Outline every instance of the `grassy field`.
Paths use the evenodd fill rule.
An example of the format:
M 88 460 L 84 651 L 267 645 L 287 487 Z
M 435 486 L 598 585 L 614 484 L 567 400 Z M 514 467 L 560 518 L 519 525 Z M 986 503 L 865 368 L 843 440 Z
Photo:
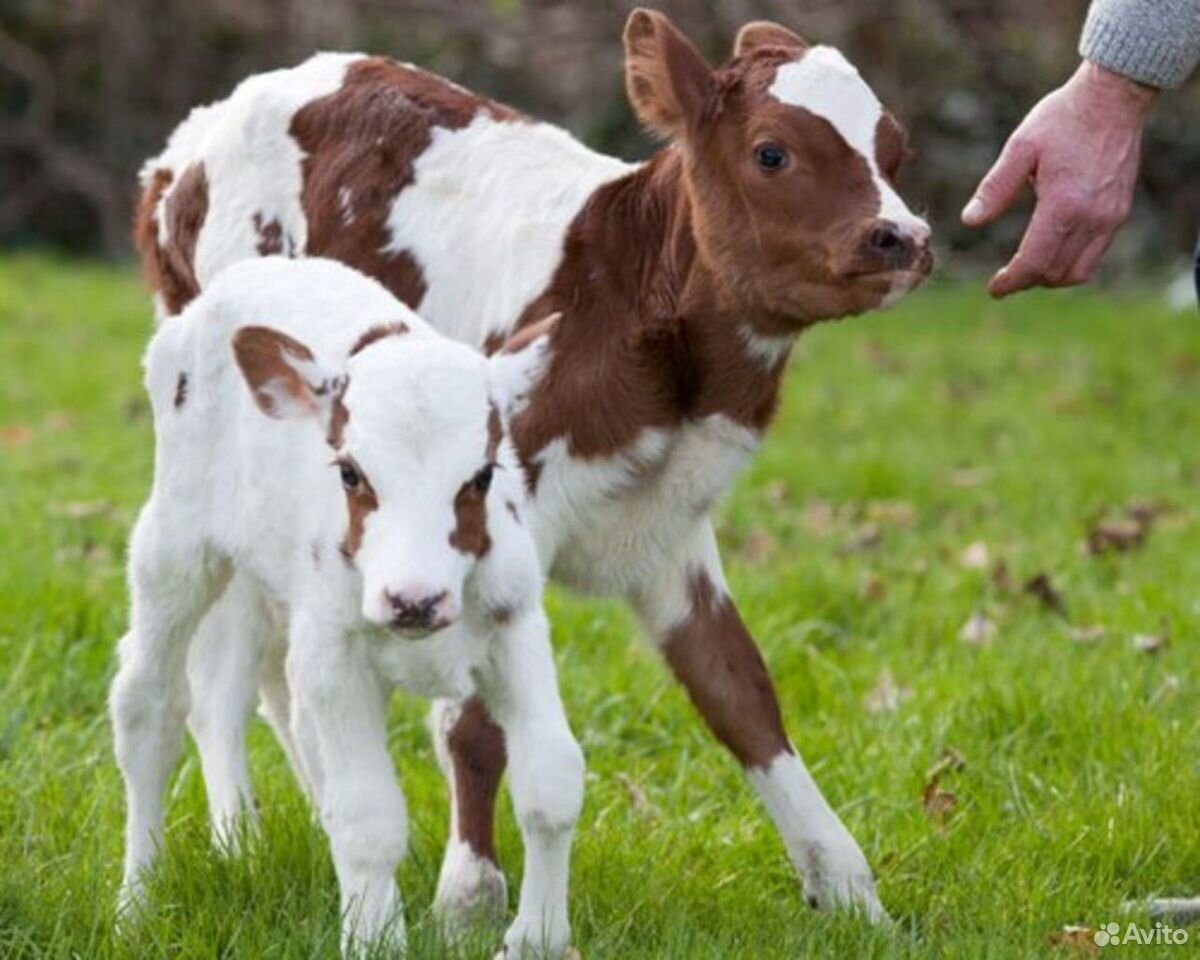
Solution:
M 1066 924 L 1101 926 L 1132 896 L 1200 893 L 1200 670 L 1200 330 L 1195 317 L 1170 316 L 1151 299 L 1082 293 L 1032 296 L 996 307 L 972 288 L 927 290 L 895 312 L 813 330 L 796 354 L 780 418 L 767 445 L 721 510 L 720 531 L 735 592 L 773 670 L 792 732 L 821 786 L 864 846 L 898 927 L 884 932 L 806 910 L 778 840 L 732 761 L 716 748 L 621 608 L 551 594 L 565 699 L 589 761 L 588 793 L 573 866 L 573 922 L 583 958 L 999 957 L 1068 956 L 1077 948 L 1052 942 Z M 337 899 L 327 848 L 265 727 L 253 731 L 253 765 L 263 813 L 263 832 L 243 858 L 220 858 L 209 849 L 199 768 L 190 750 L 173 786 L 167 843 L 149 916 L 116 937 L 112 909 L 120 863 L 122 800 L 104 708 L 116 639 L 124 630 L 123 543 L 151 475 L 151 426 L 140 386 L 139 356 L 151 324 L 147 298 L 131 271 L 31 258 L 0 261 L 0 958 L 300 958 L 337 956 Z M 418 702 L 396 698 L 391 742 L 413 814 L 411 853 L 401 870 L 415 957 L 490 957 L 497 934 L 455 949 L 439 941 L 428 916 L 445 829 L 446 803 Z M 511 878 L 519 872 L 520 844 L 510 808 L 504 806 L 500 849 Z M 1102 953 L 1180 956 L 1196 949 L 1200 927 L 1186 947 L 1106 947 Z

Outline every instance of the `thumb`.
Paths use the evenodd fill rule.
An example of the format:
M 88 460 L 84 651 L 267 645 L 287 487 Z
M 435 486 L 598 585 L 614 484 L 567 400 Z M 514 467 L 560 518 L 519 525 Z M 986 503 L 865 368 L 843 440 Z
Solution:
M 973 227 L 985 225 L 995 219 L 1015 202 L 1036 167 L 1036 151 L 1026 142 L 1010 138 L 996 162 L 980 182 L 972 198 L 962 211 L 961 218 L 964 224 Z

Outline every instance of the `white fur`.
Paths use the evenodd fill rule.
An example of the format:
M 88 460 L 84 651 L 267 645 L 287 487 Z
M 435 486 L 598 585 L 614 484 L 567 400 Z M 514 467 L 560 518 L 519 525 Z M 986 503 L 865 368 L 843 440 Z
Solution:
M 403 189 L 394 200 L 387 220 L 393 239 L 386 252 L 408 251 L 420 266 L 428 289 L 418 309 L 444 333 L 469 343 L 482 343 L 489 333 L 507 331 L 526 306 L 547 287 L 561 258 L 566 230 L 586 199 L 602 184 L 630 173 L 632 166 L 589 150 L 556 126 L 497 121 L 480 112 L 467 127 L 455 130 L 435 127 L 430 145 L 414 162 L 414 182 Z
M 809 49 L 797 60 L 780 66 L 769 92 L 782 103 L 803 108 L 829 121 L 852 149 L 861 155 L 868 165 L 880 198 L 879 216 L 893 221 L 921 241 L 927 239 L 930 231 L 927 223 L 914 215 L 882 175 L 876 159 L 876 129 L 884 110 L 881 103 L 853 65 L 835 48 L 819 45 Z
M 341 887 L 344 947 L 383 937 L 401 946 L 405 931 L 393 872 L 406 846 L 407 816 L 387 747 L 386 702 L 394 684 L 426 696 L 461 699 L 478 693 L 504 731 L 512 762 L 512 792 L 527 851 L 519 912 L 504 941 L 512 956 L 567 947 L 567 866 L 572 832 L 582 801 L 582 756 L 563 715 L 540 597 L 542 581 L 533 537 L 504 506 L 524 503 L 524 488 L 511 444 L 503 442 L 486 504 L 492 549 L 480 559 L 452 547 L 455 494 L 485 464 L 493 364 L 472 349 L 439 336 L 375 282 L 333 261 L 268 259 L 240 262 L 221 275 L 178 317 L 162 327 L 146 353 L 146 381 L 155 415 L 156 453 L 154 489 L 137 522 L 130 549 L 131 622 L 111 696 L 116 748 L 128 795 L 126 860 L 121 902 L 135 902 L 162 830 L 164 790 L 188 707 L 188 655 L 195 627 L 224 588 L 229 591 L 227 651 L 209 647 L 190 660 L 191 683 L 223 690 L 224 698 L 192 708 L 192 727 L 207 741 L 206 770 L 215 823 L 224 837 L 248 795 L 244 763 L 218 766 L 229 744 L 211 740 L 222 707 L 238 714 L 225 734 L 240 739 L 257 679 L 273 631 L 270 607 L 283 611 L 287 624 L 287 662 L 282 694 L 266 698 L 276 717 L 290 699 L 289 746 L 321 813 Z M 235 362 L 230 338 L 242 327 L 263 325 L 283 332 L 309 347 L 317 359 L 290 363 L 317 390 L 299 399 L 285 390 L 270 388 L 275 419 L 258 408 Z M 346 499 L 324 433 L 335 385 L 343 383 L 349 417 L 339 455 L 353 457 L 378 498 L 351 566 L 338 553 L 347 528 Z M 455 622 L 421 638 L 393 633 L 385 593 L 414 593 L 447 593 L 440 611 Z M 373 325 L 400 319 L 410 328 L 347 358 L 352 342 Z M 505 359 L 503 377 L 528 379 L 519 362 L 542 365 L 540 346 Z M 188 376 L 186 400 L 175 405 L 178 374 Z

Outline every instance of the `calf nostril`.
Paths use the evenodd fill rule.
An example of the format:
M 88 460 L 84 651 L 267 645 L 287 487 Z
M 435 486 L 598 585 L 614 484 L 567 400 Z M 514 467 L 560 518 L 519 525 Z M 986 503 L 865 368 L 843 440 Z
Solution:
M 885 221 L 874 227 L 870 236 L 870 244 L 874 249 L 885 252 L 892 252 L 903 246 L 903 239 L 896 224 Z
M 388 591 L 385 595 L 392 614 L 392 623 L 397 626 L 410 627 L 420 627 L 432 625 L 436 618 L 437 608 L 447 596 L 447 592 L 443 591 L 438 594 L 410 600 L 406 595 Z

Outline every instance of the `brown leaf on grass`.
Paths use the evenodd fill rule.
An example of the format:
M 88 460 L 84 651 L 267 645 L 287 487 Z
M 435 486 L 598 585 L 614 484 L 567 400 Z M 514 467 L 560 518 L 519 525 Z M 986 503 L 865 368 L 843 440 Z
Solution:
M 70 519 L 80 520 L 92 518 L 108 514 L 114 509 L 113 504 L 108 501 L 70 501 L 52 505 L 50 512 L 54 515 Z
M 1092 928 L 1083 926 L 1066 925 L 1060 930 L 1051 932 L 1047 936 L 1047 942 L 1053 946 L 1070 951 L 1078 955 L 1095 955 L 1099 953 L 1100 947 L 1095 938 L 1096 931 Z
M 776 551 L 777 544 L 774 538 L 768 531 L 762 528 L 755 528 L 749 534 L 743 547 L 742 554 L 748 564 L 759 566 L 766 563 Z
M 773 480 L 766 484 L 764 488 L 764 498 L 769 505 L 773 507 L 780 507 L 785 505 L 789 497 L 789 492 L 788 485 L 783 480 Z
M 1083 643 L 1087 643 L 1094 642 L 1101 639 L 1109 633 L 1108 627 L 1098 624 L 1093 625 L 1075 626 L 1069 627 L 1067 631 L 1068 635 L 1072 640 Z
M 969 618 L 960 630 L 959 639 L 966 644 L 980 647 L 989 645 L 994 638 L 996 631 L 996 625 L 982 613 L 977 611 Z
M 1001 593 L 1010 593 L 1014 589 L 1014 585 L 1007 561 L 1001 557 L 993 566 L 990 574 L 990 578 L 994 587 Z
M 868 713 L 875 714 L 888 713 L 896 711 L 902 703 L 912 696 L 913 692 L 911 687 L 897 685 L 890 668 L 884 667 L 880 673 L 875 685 L 863 698 L 863 706 Z
M 864 511 L 866 519 L 872 523 L 890 524 L 902 527 L 912 527 L 916 520 L 916 509 L 912 504 L 905 501 L 889 500 L 872 500 L 867 503 Z
M 25 446 L 32 440 L 33 432 L 31 428 L 21 423 L 0 428 L 0 443 L 6 446 Z
M 943 776 L 965 768 L 965 759 L 959 751 L 952 747 L 946 749 L 936 763 L 927 771 L 922 793 L 922 806 L 927 815 L 937 823 L 944 824 L 958 803 L 958 797 L 954 792 L 942 788 L 941 783 Z
M 806 530 L 814 535 L 825 536 L 833 532 L 837 525 L 837 517 L 833 506 L 829 501 L 819 498 L 809 499 L 805 506 L 803 521 Z
M 975 541 L 964 548 L 959 557 L 960 564 L 966 569 L 979 570 L 986 570 L 991 562 L 989 546 L 984 541 Z
M 1158 634 L 1136 634 L 1132 636 L 1131 643 L 1135 650 L 1147 654 L 1158 654 L 1169 645 L 1170 639 L 1165 626 Z
M 991 478 L 991 471 L 984 467 L 962 467 L 954 470 L 948 475 L 947 479 L 951 486 L 965 489 L 981 486 Z
M 1025 582 L 1023 586 L 1023 590 L 1038 599 L 1045 608 L 1063 616 L 1067 615 L 1065 600 L 1062 594 L 1054 585 L 1049 575 L 1045 571 L 1040 571 Z
M 883 539 L 882 532 L 876 523 L 868 523 L 859 527 L 842 546 L 838 552 L 845 554 L 850 553 L 863 552 L 878 548 L 882 543 Z
M 878 602 L 884 599 L 887 593 L 887 588 L 885 582 L 878 576 L 872 574 L 864 576 L 860 582 L 859 591 L 861 598 L 868 601 Z
M 1131 519 L 1099 520 L 1092 526 L 1087 535 L 1087 550 L 1093 555 L 1099 555 L 1110 552 L 1127 552 L 1141 546 L 1146 538 L 1148 527 L 1142 523 Z
M 1100 517 L 1089 529 L 1086 542 L 1088 551 L 1094 555 L 1110 552 L 1125 552 L 1141 547 L 1157 521 L 1167 511 L 1163 505 L 1135 499 L 1126 506 L 1123 517 Z

